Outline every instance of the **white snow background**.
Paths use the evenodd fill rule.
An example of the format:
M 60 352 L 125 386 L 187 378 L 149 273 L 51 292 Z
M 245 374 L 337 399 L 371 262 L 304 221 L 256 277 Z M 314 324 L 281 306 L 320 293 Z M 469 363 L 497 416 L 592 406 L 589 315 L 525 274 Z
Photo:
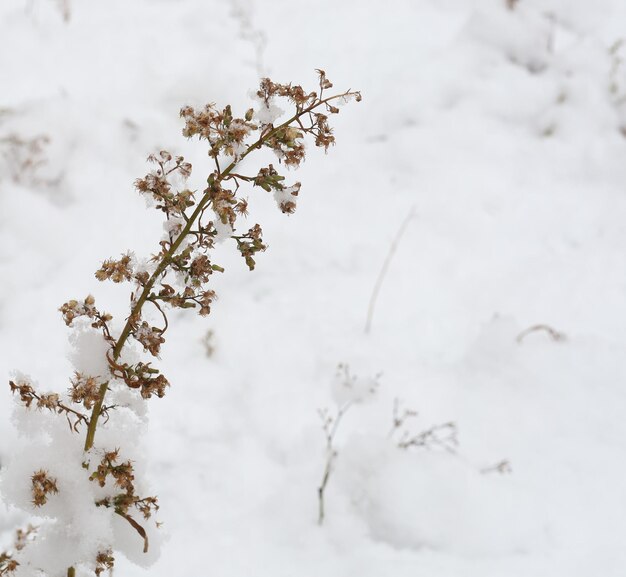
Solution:
M 165 398 L 150 400 L 149 432 L 127 444 L 138 447 L 151 488 L 159 497 L 167 541 L 155 566 L 144 571 L 118 555 L 116 575 L 255 577 L 618 577 L 626 573 L 626 65 L 626 2 L 615 0 L 520 0 L 509 7 L 504 0 L 315 0 L 108 0 L 3 0 L 0 4 L 0 375 L 21 369 L 49 389 L 65 390 L 71 375 L 69 333 L 56 309 L 66 300 L 92 293 L 107 311 L 124 315 L 128 287 L 98 283 L 92 274 L 102 261 L 130 249 L 140 256 L 156 252 L 161 233 L 159 218 L 132 189 L 133 180 L 146 174 L 145 156 L 164 147 L 194 163 L 194 186 L 200 188 L 212 168 L 203 145 L 180 136 L 179 107 L 214 102 L 244 112 L 260 75 L 315 87 L 315 68 L 324 68 L 337 89 L 361 89 L 364 98 L 333 117 L 337 144 L 327 155 L 312 149 L 296 177 L 303 182 L 297 213 L 286 218 L 261 188 L 250 191 L 252 221 L 262 223 L 269 246 L 253 273 L 225 246 L 217 259 L 228 270 L 213 282 L 219 297 L 209 318 L 173 313 L 161 365 L 172 386 Z M 345 413 L 336 438 L 337 457 L 327 489 L 325 524 L 317 525 L 317 490 L 325 464 L 325 442 L 318 409 L 336 410 L 335 372 L 339 362 L 364 379 L 380 374 L 378 391 Z M 406 424 L 415 433 L 444 422 L 456 422 L 459 444 L 455 453 L 433 449 L 400 449 L 389 435 L 395 399 L 420 413 Z M 363 328 L 374 284 L 400 226 L 413 210 L 379 293 L 370 334 Z M 7 387 L 0 389 L 0 464 L 15 443 L 11 396 Z M 45 136 L 37 166 L 22 168 L 9 139 Z M 6 537 L 23 518 L 14 510 L 0 506 L 0 527 Z M 556 341 L 545 331 L 532 331 L 519 343 L 516 336 L 536 324 L 551 326 L 567 338 Z M 202 340 L 210 329 L 214 351 L 209 357 Z M 484 471 L 507 459 L 511 472 Z

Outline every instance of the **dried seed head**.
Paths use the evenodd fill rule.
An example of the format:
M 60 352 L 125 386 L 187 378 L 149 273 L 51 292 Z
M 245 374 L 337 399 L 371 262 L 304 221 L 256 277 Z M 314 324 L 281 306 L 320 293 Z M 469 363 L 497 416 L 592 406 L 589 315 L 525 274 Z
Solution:
M 41 507 L 47 503 L 49 494 L 58 494 L 57 482 L 55 478 L 50 477 L 45 470 L 39 470 L 33 474 L 31 478 L 32 488 L 32 495 L 33 497 L 32 502 L 35 507 Z
M 114 567 L 115 561 L 112 550 L 109 549 L 105 552 L 99 552 L 96 557 L 96 565 L 94 571 L 96 577 L 99 577 L 104 571 L 108 571 L 112 572 Z
M 100 384 L 97 378 L 85 375 L 76 371 L 74 377 L 70 380 L 71 384 L 69 392 L 72 402 L 77 403 L 82 403 L 86 409 L 91 410 L 96 402 L 99 400 L 99 396 Z
M 133 335 L 137 341 L 143 345 L 145 351 L 149 352 L 154 356 L 158 356 L 160 351 L 160 347 L 165 341 L 162 335 L 162 331 L 155 327 L 151 327 L 146 321 L 142 321 L 140 325 L 135 328 Z
M 74 319 L 78 317 L 85 316 L 89 318 L 94 318 L 98 312 L 95 307 L 95 300 L 92 295 L 88 295 L 81 304 L 75 300 L 71 300 L 63 304 L 59 309 L 63 316 L 65 322 L 67 326 L 71 326 Z
M 133 275 L 132 264 L 132 256 L 131 253 L 124 255 L 118 260 L 109 259 L 103 262 L 101 268 L 96 271 L 95 276 L 99 281 L 103 281 L 109 279 L 116 283 L 118 283 L 131 280 Z

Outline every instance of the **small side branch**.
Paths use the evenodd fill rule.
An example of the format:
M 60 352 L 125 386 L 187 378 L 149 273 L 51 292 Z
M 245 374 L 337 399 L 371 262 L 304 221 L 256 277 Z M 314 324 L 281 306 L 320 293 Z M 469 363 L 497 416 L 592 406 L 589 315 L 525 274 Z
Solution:
M 393 422 L 388 438 L 393 439 L 396 445 L 400 449 L 407 450 L 412 448 L 425 449 L 431 450 L 435 448 L 442 449 L 450 453 L 455 453 L 458 446 L 458 431 L 455 423 L 451 422 L 435 425 L 416 434 L 405 428 L 406 423 L 409 419 L 418 418 L 418 413 L 411 409 L 401 409 L 401 405 L 399 399 L 394 399 Z

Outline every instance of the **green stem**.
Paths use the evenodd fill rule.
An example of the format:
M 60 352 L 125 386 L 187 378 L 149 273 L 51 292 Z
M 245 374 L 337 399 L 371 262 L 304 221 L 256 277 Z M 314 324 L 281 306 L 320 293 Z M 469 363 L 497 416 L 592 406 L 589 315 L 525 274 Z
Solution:
M 194 211 L 178 237 L 171 245 L 169 249 L 162 258 L 157 267 L 148 280 L 139 298 L 134 305 L 120 336 L 113 350 L 113 361 L 118 360 L 129 336 L 132 328 L 133 319 L 139 314 L 149 295 L 155 283 L 168 266 L 172 258 L 189 232 L 194 222 L 204 207 L 210 201 L 210 190 L 204 196 Z M 87 433 L 84 449 L 85 452 L 89 451 L 93 445 L 98 421 L 108 388 L 108 381 L 100 385 L 98 401 L 94 405 L 91 416 Z
M 173 257 L 185 238 L 190 232 L 193 225 L 210 201 L 211 190 L 209 190 L 200 201 L 177 238 L 171 245 L 169 249 L 163 256 L 157 267 L 148 280 L 139 298 L 134 305 L 113 350 L 113 360 L 117 361 L 131 333 L 133 321 L 141 311 L 155 283 L 166 269 Z M 254 150 L 259 148 L 270 138 L 279 131 L 287 127 L 295 120 L 332 100 L 347 96 L 350 91 L 323 99 L 298 112 L 288 120 L 259 138 L 237 159 L 231 162 L 225 170 L 218 174 L 216 181 L 220 182 L 231 173 L 238 164 Z M 84 448 L 85 453 L 93 447 L 98 422 L 103 406 L 109 383 L 105 382 L 100 387 L 98 400 L 94 405 L 89 422 Z M 68 577 L 74 577 L 69 575 L 68 569 Z

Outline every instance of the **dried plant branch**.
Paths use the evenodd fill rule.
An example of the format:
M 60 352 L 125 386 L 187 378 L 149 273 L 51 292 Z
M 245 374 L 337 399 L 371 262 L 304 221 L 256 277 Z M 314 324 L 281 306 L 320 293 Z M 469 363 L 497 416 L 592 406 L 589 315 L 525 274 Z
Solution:
M 452 422 L 434 426 L 419 433 L 420 434 L 412 435 L 405 431 L 397 444 L 398 448 L 407 449 L 414 447 L 430 448 L 437 447 L 441 448 L 449 452 L 454 453 L 458 444 L 458 437 L 456 424 Z
M 322 421 L 322 426 L 326 442 L 326 452 L 322 477 L 318 490 L 318 524 L 323 524 L 325 517 L 325 492 L 331 476 L 334 463 L 338 454 L 335 443 L 337 433 L 342 420 L 351 407 L 368 401 L 378 391 L 380 374 L 369 378 L 361 378 L 352 374 L 348 365 L 339 363 L 336 374 L 334 395 L 337 408 L 333 415 L 328 409 L 320 409 L 318 413 Z
M 218 165 L 215 173 L 209 179 L 211 185 L 207 190 L 194 211 L 187 219 L 185 225 L 177 237 L 170 245 L 169 249 L 163 253 L 155 270 L 144 285 L 142 292 L 132 308 L 130 315 L 113 349 L 112 358 L 114 362 L 118 360 L 133 328 L 133 320 L 139 317 L 144 304 L 148 299 L 155 284 L 170 265 L 174 256 L 197 222 L 200 215 L 214 199 L 215 194 L 220 188 L 221 182 L 236 177 L 230 173 L 252 152 L 266 145 L 280 150 L 281 139 L 278 139 L 278 146 L 273 144 L 283 132 L 288 139 L 296 136 L 286 134 L 292 124 L 321 107 L 337 112 L 339 110 L 329 105 L 332 101 L 354 97 L 359 101 L 361 97 L 359 92 L 347 91 L 346 92 L 322 99 L 315 96 L 311 104 L 304 106 L 306 95 L 295 94 L 301 101 L 296 100 L 296 113 L 277 127 L 269 125 L 267 129 L 262 131 L 261 136 L 221 172 Z M 94 442 L 98 421 L 108 388 L 108 382 L 101 384 L 98 400 L 93 409 L 85 442 L 85 451 L 90 450 Z M 327 128 L 323 125 L 316 135 L 313 123 L 311 128 L 303 130 L 315 135 L 326 148 L 335 139 L 326 134 Z M 270 176 L 264 175 L 265 179 L 257 178 L 254 183 L 274 188 L 278 187 L 270 183 Z M 261 88 L 269 96 L 275 85 L 266 79 Z M 320 71 L 321 82 L 320 95 L 325 87 L 325 73 Z M 288 93 L 287 87 L 281 87 L 276 93 Z M 186 117 L 191 115 L 184 108 L 181 116 Z M 285 163 L 289 163 L 288 152 Z M 326 142 L 325 137 L 332 138 Z
M 54 393 L 43 395 L 37 394 L 31 385 L 23 381 L 17 381 L 19 382 L 9 381 L 10 390 L 13 394 L 17 393 L 25 407 L 35 406 L 39 409 L 46 409 L 66 416 L 70 427 L 74 432 L 78 432 L 78 428 L 80 424 L 89 424 L 89 420 L 84 414 L 73 409 L 60 401 L 58 394 Z
M 352 405 L 352 403 L 348 403 L 338 409 L 335 416 L 331 416 L 328 410 L 324 409 L 320 409 L 318 413 L 322 422 L 323 429 L 326 439 L 326 456 L 323 474 L 318 490 L 318 524 L 322 525 L 325 518 L 325 493 L 331 474 L 333 464 L 338 454 L 334 444 L 334 439 L 341 421 L 343 417 Z
M 195 192 L 174 183 L 176 179 L 184 183 L 192 173 L 192 165 L 164 150 L 147 158 L 156 168 L 135 183 L 135 188 L 165 215 L 166 234 L 148 263 L 140 263 L 130 251 L 116 259 L 106 259 L 95 273 L 97 280 L 132 284 L 130 311 L 119 333 L 112 326 L 112 315 L 97 309 L 94 296 L 66 302 L 59 309 L 67 326 L 74 327 L 77 322 L 100 333 L 106 346 L 103 360 L 108 368 L 105 374 L 97 376 L 75 371 L 66 394 L 40 394 L 26 377 L 9 382 L 11 390 L 25 409 L 38 408 L 65 415 L 72 431 L 78 432 L 81 424 L 86 426 L 82 462 L 73 464 L 81 474 L 71 482 L 83 482 L 82 469 L 87 472 L 83 479 L 106 490 L 94 493 L 94 506 L 104 508 L 125 519 L 143 539 L 145 553 L 149 547 L 148 532 L 133 516 L 136 511 L 147 521 L 158 508 L 157 497 L 140 497 L 136 490 L 134 464 L 119 451 L 95 444 L 99 424 L 108 422 L 117 405 L 105 402 L 109 389 L 135 391 L 144 399 L 165 396 L 169 381 L 149 360 L 127 361 L 124 352 L 131 342 L 138 343 L 145 353 L 158 358 L 169 326 L 167 311 L 174 308 L 195 309 L 203 316 L 209 315 L 216 293 L 207 286 L 213 274 L 225 272 L 223 268 L 210 260 L 210 251 L 218 240 L 231 239 L 250 270 L 255 268 L 255 256 L 266 249 L 259 224 L 255 224 L 246 232 L 236 231 L 237 220 L 248 215 L 247 198 L 238 195 L 243 185 L 261 188 L 271 193 L 282 213 L 293 214 L 301 186 L 299 182 L 287 187 L 285 179 L 272 164 L 260 168 L 256 174 L 244 174 L 240 167 L 244 159 L 257 150 L 268 148 L 274 152 L 280 165 L 298 167 L 305 157 L 304 139 L 309 137 L 326 150 L 336 142 L 327 116 L 339 113 L 339 105 L 352 100 L 361 101 L 361 93 L 349 90 L 330 96 L 323 94 L 333 86 L 323 70 L 317 70 L 319 90 L 307 92 L 299 85 L 275 83 L 265 77 L 256 94 L 259 110 L 249 109 L 242 118 L 235 118 L 229 105 L 220 111 L 212 103 L 199 110 L 184 106 L 180 114 L 185 123 L 183 135 L 189 138 L 195 137 L 208 143 L 208 155 L 215 160 L 215 169 L 207 177 L 207 187 L 197 200 Z M 63 494 L 61 471 L 35 470 L 30 480 L 34 506 L 45 508 L 51 494 L 55 499 L 72 498 Z M 114 567 L 113 546 L 106 548 L 104 544 L 91 564 L 96 575 Z M 280 110 L 273 102 L 279 98 L 286 99 L 296 110 L 285 122 L 275 125 Z M 0 556 L 0 576 L 16 571 L 21 560 Z M 161 326 L 154 326 L 144 318 L 146 303 L 151 303 L 162 320 Z M 348 405 L 339 412 L 335 424 L 327 430 L 327 442 L 330 451 L 337 426 Z M 75 576 L 77 566 L 85 566 L 85 558 L 68 568 L 67 576 Z M 332 460 L 329 456 L 323 487 L 327 483 Z M 88 416 L 71 403 L 90 411 Z M 37 571 L 47 576 L 45 568 L 37 566 Z
M 417 412 L 411 409 L 400 410 L 400 402 L 396 399 L 394 403 L 392 428 L 388 436 L 392 438 L 400 435 L 396 443 L 397 447 L 401 449 L 418 448 L 424 448 L 428 449 L 437 448 L 443 449 L 448 452 L 455 453 L 458 446 L 458 431 L 455 422 L 449 422 L 433 426 L 416 434 L 411 432 L 407 429 L 402 429 L 407 421 L 418 416 Z

